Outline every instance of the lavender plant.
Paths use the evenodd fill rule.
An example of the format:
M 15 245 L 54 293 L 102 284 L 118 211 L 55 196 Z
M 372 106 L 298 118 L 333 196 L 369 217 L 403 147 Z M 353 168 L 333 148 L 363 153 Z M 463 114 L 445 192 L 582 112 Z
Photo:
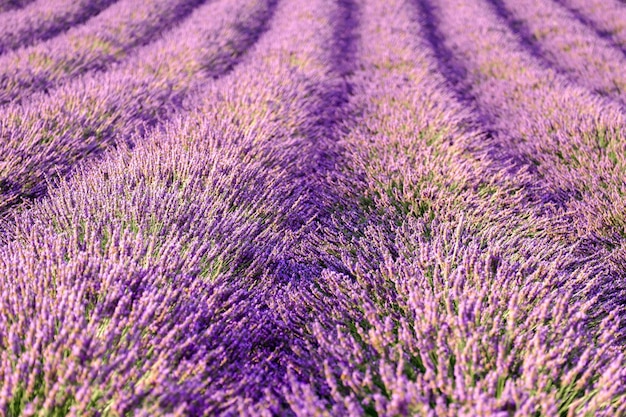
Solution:
M 346 86 L 327 64 L 323 46 L 330 44 L 338 11 L 328 3 L 313 3 L 306 9 L 285 1 L 279 5 L 271 30 L 233 73 L 198 96 L 199 109 L 127 151 L 119 150 L 68 182 L 60 183 L 54 195 L 19 216 L 5 250 L 14 256 L 0 276 L 22 276 L 12 281 L 36 298 L 52 291 L 58 295 L 75 293 L 75 285 L 86 285 L 85 295 L 74 298 L 59 312 L 76 311 L 62 322 L 52 321 L 59 331 L 36 343 L 47 351 L 42 363 L 30 363 L 27 358 L 35 354 L 26 343 L 27 354 L 16 348 L 4 364 L 12 370 L 4 382 L 3 408 L 21 413 L 56 412 L 87 416 L 108 410 L 112 413 L 204 415 L 256 408 L 284 409 L 279 390 L 286 363 L 309 365 L 307 361 L 290 355 L 298 349 L 297 329 L 286 326 L 281 298 L 290 296 L 279 285 L 298 271 L 305 280 L 307 271 L 319 269 L 318 265 L 307 266 L 299 251 L 310 247 L 298 244 L 298 232 L 312 229 L 308 223 L 319 210 L 318 191 L 310 186 L 322 176 L 306 177 L 329 146 L 316 143 L 328 129 L 323 126 L 332 113 L 326 110 L 329 100 Z M 51 312 L 36 305 L 21 304 L 27 310 L 16 314 L 29 319 L 7 329 L 18 340 L 28 328 L 45 328 Z M 18 272 L 26 269 L 38 270 L 53 258 L 63 269 L 36 283 Z M 60 251 L 39 257 L 40 242 L 55 239 Z M 65 355 L 65 340 L 81 348 Z M 220 336 L 221 331 L 233 331 L 230 342 Z M 54 297 L 49 306 L 62 304 Z M 286 29 L 295 37 L 284 38 Z M 228 322 L 240 323 L 233 330 Z M 25 377 L 40 374 L 40 380 Z M 195 286 L 206 288 L 206 295 Z
M 585 90 L 573 85 L 553 71 L 544 68 L 529 54 L 519 47 L 515 48 L 515 37 L 492 15 L 485 14 L 482 2 L 467 2 L 462 6 L 455 2 L 441 1 L 434 10 L 444 37 L 444 44 L 454 54 L 447 64 L 466 76 L 459 83 L 479 106 L 491 130 L 499 132 L 501 146 L 513 150 L 545 186 L 542 198 L 553 202 L 563 214 L 575 211 L 577 215 L 568 218 L 570 233 L 584 239 L 595 239 L 597 233 L 613 233 L 614 229 L 607 225 L 601 227 L 602 218 L 611 223 L 607 216 L 620 217 L 619 209 L 609 201 L 619 196 L 623 187 L 619 173 L 624 171 L 620 160 L 624 123 L 621 107 L 592 95 Z M 471 21 L 478 29 L 475 35 L 469 35 L 464 29 Z

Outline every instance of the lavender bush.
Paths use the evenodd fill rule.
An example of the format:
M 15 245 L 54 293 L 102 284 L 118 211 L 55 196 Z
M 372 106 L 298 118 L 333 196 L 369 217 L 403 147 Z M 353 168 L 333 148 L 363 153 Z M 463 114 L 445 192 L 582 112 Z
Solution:
M 220 0 L 205 2 L 158 0 L 141 4 L 120 0 L 80 26 L 50 14 L 31 29 L 38 34 L 55 25 L 61 35 L 3 55 L 4 98 L 0 116 L 0 416 L 274 416 L 626 416 L 626 246 L 625 121 L 622 101 L 619 39 L 601 33 L 603 27 L 619 27 L 623 5 L 614 2 L 602 9 L 570 0 L 515 3 L 504 0 Z M 110 40 L 119 48 L 105 53 L 70 42 L 79 33 Z M 57 71 L 22 57 L 45 52 Z M 36 3 L 0 15 L 0 19 L 42 9 Z M 532 39 L 532 30 L 545 30 L 548 36 Z M 595 47 L 594 61 L 584 61 Z

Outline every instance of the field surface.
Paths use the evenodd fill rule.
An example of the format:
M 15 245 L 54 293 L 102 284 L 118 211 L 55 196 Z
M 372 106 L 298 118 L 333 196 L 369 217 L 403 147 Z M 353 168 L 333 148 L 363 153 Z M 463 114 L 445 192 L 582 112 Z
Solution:
M 626 416 L 626 2 L 619 0 L 0 0 L 0 416 L 390 416 L 604 417 Z

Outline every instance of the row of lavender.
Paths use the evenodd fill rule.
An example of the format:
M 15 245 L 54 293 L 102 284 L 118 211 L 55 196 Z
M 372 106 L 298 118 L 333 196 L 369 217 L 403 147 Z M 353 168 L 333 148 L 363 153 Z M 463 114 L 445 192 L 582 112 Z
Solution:
M 27 198 L 36 197 L 44 192 L 47 185 L 45 180 L 67 173 L 75 163 L 101 151 L 118 142 L 129 142 L 133 133 L 140 133 L 170 117 L 175 111 L 180 111 L 185 98 L 196 88 L 211 79 L 229 70 L 237 61 L 243 52 L 255 39 L 266 19 L 263 11 L 252 8 L 248 14 L 237 13 L 227 20 L 213 19 L 212 15 L 226 13 L 231 9 L 227 4 L 210 2 L 196 9 L 185 22 L 162 38 L 136 51 L 134 56 L 110 71 L 85 74 L 44 94 L 34 95 L 25 105 L 11 104 L 1 108 L 2 122 L 0 129 L 3 139 L 0 148 L 4 157 L 0 165 L 0 211 L 15 205 Z
M 333 95 L 329 88 L 341 95 L 342 87 L 327 75 L 326 56 L 318 56 L 332 40 L 333 10 L 316 3 L 304 9 L 297 4 L 282 2 L 271 31 L 232 75 L 205 88 L 195 104 L 199 109 L 129 152 L 118 151 L 63 187 L 34 212 L 25 213 L 27 224 L 20 220 L 6 251 L 11 257 L 1 275 L 14 277 L 1 285 L 14 294 L 4 305 L 24 309 L 12 312 L 4 326 L 17 343 L 3 362 L 3 370 L 18 361 L 4 382 L 4 405 L 6 413 L 63 411 L 77 416 L 108 408 L 113 415 L 129 413 L 152 415 L 170 412 L 185 415 L 210 414 L 224 409 L 243 410 L 263 397 L 263 387 L 278 389 L 293 346 L 284 344 L 289 328 L 280 324 L 278 306 L 270 306 L 272 283 L 257 276 L 281 267 L 296 269 L 288 255 L 297 242 L 292 241 L 315 212 L 311 172 L 296 172 L 303 164 L 318 166 L 301 152 L 312 133 L 325 129 L 316 125 Z M 46 262 L 38 248 L 44 240 L 56 246 L 47 258 L 63 270 L 45 270 L 38 280 L 29 279 L 25 269 L 40 270 Z M 17 303 L 23 290 L 35 299 L 74 294 L 66 303 Z M 239 12 L 226 7 L 213 21 L 233 18 L 250 10 L 251 2 L 241 2 Z M 232 21 L 233 43 L 242 40 L 242 21 Z M 251 14 L 246 25 L 258 25 L 264 16 Z M 290 156 L 284 153 L 285 140 L 294 135 Z M 41 328 L 30 342 L 22 332 Z M 301 178 L 301 189 L 296 188 L 289 175 Z M 76 347 L 76 353 L 65 353 L 66 343 Z M 260 3 L 269 10 L 274 4 Z M 66 342 L 58 344 L 61 333 Z
M 626 65 L 626 57 L 621 49 L 615 47 L 610 40 L 599 37 L 595 30 L 579 21 L 573 13 L 555 2 L 544 2 L 500 0 L 491 0 L 490 2 L 498 13 L 514 28 L 524 41 L 531 53 L 535 54 L 540 60 L 553 65 L 576 81 L 604 95 L 617 97 L 623 102 L 626 92 L 626 78 L 623 69 Z M 614 34 L 619 37 L 620 31 Z
M 36 1 L 25 8 L 12 11 L 0 15 L 0 54 L 10 50 L 31 45 L 41 40 L 49 39 L 66 30 L 73 25 L 80 24 L 112 4 L 115 0 L 79 1 L 57 0 L 59 1 Z
M 563 229 L 575 216 L 555 204 L 559 196 L 529 158 L 542 153 L 518 153 L 512 142 L 519 120 L 508 118 L 509 126 L 495 124 L 494 111 L 505 111 L 518 100 L 502 101 L 488 108 L 486 98 L 495 100 L 508 93 L 500 86 L 488 87 L 513 72 L 515 42 L 498 49 L 504 39 L 497 20 L 486 21 L 483 2 L 441 2 L 409 6 L 405 3 L 366 5 L 362 29 L 364 55 L 362 82 L 361 119 L 351 141 L 358 172 L 366 172 L 366 191 L 361 202 L 373 216 L 361 229 L 365 231 L 354 248 L 368 248 L 349 263 L 354 283 L 337 274 L 326 273 L 318 296 L 332 294 L 333 302 L 322 303 L 323 318 L 313 329 L 333 401 L 329 402 L 314 389 L 314 384 L 301 385 L 300 395 L 307 398 L 304 407 L 322 409 L 332 403 L 334 415 L 362 414 L 364 406 L 381 415 L 621 415 L 626 408 L 623 339 L 619 315 L 625 299 L 619 270 L 605 276 L 593 262 L 583 262 L 574 242 L 582 241 L 566 235 Z M 502 58 L 502 72 L 473 78 L 472 59 L 495 62 Z M 455 82 L 464 103 L 458 104 L 448 86 Z M 585 122 L 571 117 L 567 126 L 582 129 Z M 382 21 L 368 21 L 367 16 L 386 16 Z M 618 109 L 613 118 L 599 119 L 620 123 Z M 450 79 L 435 76 L 438 70 Z M 417 142 L 413 132 L 421 132 Z
M 0 12 L 10 11 L 12 10 L 19 9 L 26 6 L 34 1 L 35 0 L 3 0 L 1 1 L 0 2 Z
M 582 49 L 569 50 L 571 61 L 561 61 L 557 44 L 541 39 L 536 50 L 524 29 L 519 37 L 511 30 L 513 16 L 540 29 L 545 11 L 507 1 L 217 0 L 198 7 L 179 27 L 116 66 L 110 55 L 93 54 L 93 67 L 72 66 L 72 51 L 49 56 L 65 68 L 62 76 L 45 75 L 46 94 L 27 81 L 22 89 L 6 88 L 8 96 L 24 102 L 2 106 L 1 210 L 5 216 L 0 254 L 0 412 L 4 415 L 417 415 L 623 415 L 626 411 L 624 203 L 624 118 L 620 91 L 605 88 L 609 81 L 619 85 L 621 73 L 610 66 L 621 62 L 612 43 L 595 40 L 614 56 L 597 64 L 598 78 L 586 77 Z M 39 45 L 67 42 L 72 31 Z M 150 7 L 165 11 L 172 0 L 160 0 Z M 589 21 L 611 22 L 589 12 Z
M 626 51 L 626 27 L 623 22 L 626 17 L 626 11 L 619 1 L 612 1 L 592 0 L 588 1 L 578 0 L 562 0 L 559 2 L 577 18 L 577 19 L 586 24 L 594 30 L 600 35 L 610 40 L 624 51 Z
M 624 289 L 620 274 L 623 256 L 624 217 L 623 204 L 625 185 L 623 180 L 626 126 L 621 106 L 592 94 L 586 89 L 572 84 L 555 69 L 542 65 L 494 15 L 481 12 L 487 6 L 483 0 L 468 2 L 441 0 L 438 7 L 425 7 L 431 17 L 438 22 L 437 30 L 430 35 L 441 50 L 448 51 L 439 60 L 451 74 L 464 74 L 463 80 L 450 76 L 460 92 L 476 106 L 485 127 L 490 130 L 499 146 L 507 149 L 515 163 L 532 174 L 532 179 L 522 189 L 534 190 L 530 198 L 543 203 L 540 207 L 549 223 L 539 229 L 557 242 L 576 245 L 575 257 L 591 257 L 592 264 L 606 270 L 601 272 L 615 297 L 615 305 L 607 309 L 624 309 L 620 304 Z M 480 28 L 474 36 L 468 32 L 470 23 Z
M 120 0 L 92 19 L 85 25 L 79 25 L 59 36 L 26 48 L 18 49 L 0 56 L 0 105 L 24 100 L 34 92 L 45 91 L 67 80 L 93 70 L 105 70 L 122 61 L 138 46 L 144 45 L 154 40 L 161 33 L 189 14 L 195 6 L 201 4 L 202 0 L 173 0 L 167 1 L 149 0 L 138 3 L 132 0 Z

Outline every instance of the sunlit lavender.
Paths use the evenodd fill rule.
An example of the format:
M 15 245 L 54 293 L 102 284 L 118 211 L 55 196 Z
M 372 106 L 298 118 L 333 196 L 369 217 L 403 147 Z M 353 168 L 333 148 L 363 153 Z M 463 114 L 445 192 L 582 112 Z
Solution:
M 0 416 L 391 416 L 603 417 L 626 416 L 626 2 L 617 0 L 0 0 Z

